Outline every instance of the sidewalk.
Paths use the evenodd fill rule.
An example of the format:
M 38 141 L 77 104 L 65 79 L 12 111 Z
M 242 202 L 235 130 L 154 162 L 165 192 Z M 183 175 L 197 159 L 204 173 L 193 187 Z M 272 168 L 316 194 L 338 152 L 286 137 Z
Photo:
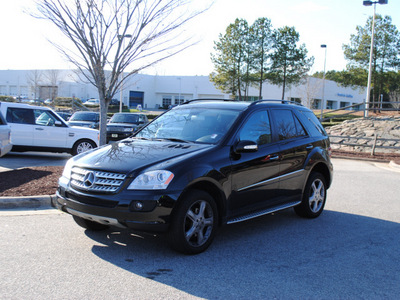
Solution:
M 51 200 L 56 198 L 55 194 L 53 195 L 39 195 L 35 196 L 17 197 L 0 197 L 0 209 L 8 209 L 29 208 L 38 208 L 51 207 Z M 395 163 L 393 160 L 388 165 L 389 168 L 395 170 L 396 172 L 400 172 L 400 165 Z M 9 169 L 0 167 L 0 172 L 9 170 Z M 341 157 L 336 157 L 339 158 Z M 348 159 L 350 158 L 345 158 Z

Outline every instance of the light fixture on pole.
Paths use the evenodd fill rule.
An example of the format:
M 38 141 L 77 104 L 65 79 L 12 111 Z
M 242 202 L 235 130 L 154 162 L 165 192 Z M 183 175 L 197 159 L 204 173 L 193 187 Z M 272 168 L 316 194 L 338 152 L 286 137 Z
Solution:
M 388 4 L 388 0 L 380 0 L 376 1 L 363 1 L 363 5 L 366 6 L 370 6 L 374 5 L 374 9 L 372 25 L 371 41 L 370 52 L 369 65 L 368 80 L 366 96 L 365 103 L 364 117 L 368 117 L 369 106 L 370 98 L 371 85 L 372 69 L 373 52 L 374 38 L 375 17 L 376 9 L 376 3 L 383 4 Z
M 320 120 L 322 123 L 323 117 L 324 102 L 325 94 L 325 83 L 326 65 L 326 61 L 327 45 L 322 43 L 321 48 L 325 48 L 324 68 L 323 77 L 322 97 L 321 100 L 321 111 Z
M 122 84 L 123 76 L 123 72 L 121 72 L 120 81 L 121 79 L 120 92 L 120 96 L 119 111 L 121 114 L 122 110 L 122 105 L 123 95 L 122 97 L 123 91 L 123 82 Z M 133 36 L 129 34 L 124 34 L 126 35 L 118 35 L 118 39 L 123 40 L 123 50 L 124 52 L 125 48 L 124 38 L 130 38 Z

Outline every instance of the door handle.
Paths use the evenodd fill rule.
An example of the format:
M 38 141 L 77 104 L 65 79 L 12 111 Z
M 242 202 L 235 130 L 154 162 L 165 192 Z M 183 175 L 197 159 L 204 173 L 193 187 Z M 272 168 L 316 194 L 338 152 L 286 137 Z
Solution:
M 38 130 L 43 131 L 45 129 L 38 127 L 40 128 L 35 128 L 35 130 Z
M 263 162 L 274 161 L 279 159 L 281 157 L 277 154 L 272 154 L 274 155 L 269 155 L 267 156 L 263 159 L 262 160 Z

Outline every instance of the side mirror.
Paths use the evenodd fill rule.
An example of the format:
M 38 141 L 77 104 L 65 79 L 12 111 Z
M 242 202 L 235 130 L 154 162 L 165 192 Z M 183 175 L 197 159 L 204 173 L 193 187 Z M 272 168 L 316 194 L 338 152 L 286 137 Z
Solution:
M 63 125 L 61 121 L 55 121 L 54 125 L 57 127 L 61 127 Z
M 234 151 L 236 153 L 245 153 L 256 152 L 258 151 L 258 147 L 257 143 L 253 141 L 246 140 L 244 141 L 239 141 L 237 145 L 235 146 Z

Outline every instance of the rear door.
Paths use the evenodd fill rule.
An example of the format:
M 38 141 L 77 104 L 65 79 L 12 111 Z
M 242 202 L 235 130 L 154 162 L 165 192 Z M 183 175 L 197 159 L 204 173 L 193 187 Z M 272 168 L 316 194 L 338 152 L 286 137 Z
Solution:
M 279 140 L 279 152 L 281 161 L 280 166 L 280 183 L 279 181 L 280 196 L 283 202 L 289 202 L 300 201 L 303 187 L 307 175 L 304 166 L 309 153 L 313 150 L 313 138 L 309 136 L 297 117 L 291 109 L 271 109 L 271 114 L 273 121 L 274 132 L 276 133 L 276 139 Z
M 11 141 L 13 145 L 20 146 L 33 146 L 33 129 L 35 121 L 34 114 L 33 110 L 28 108 L 8 107 L 6 114 L 6 120 L 11 128 Z

